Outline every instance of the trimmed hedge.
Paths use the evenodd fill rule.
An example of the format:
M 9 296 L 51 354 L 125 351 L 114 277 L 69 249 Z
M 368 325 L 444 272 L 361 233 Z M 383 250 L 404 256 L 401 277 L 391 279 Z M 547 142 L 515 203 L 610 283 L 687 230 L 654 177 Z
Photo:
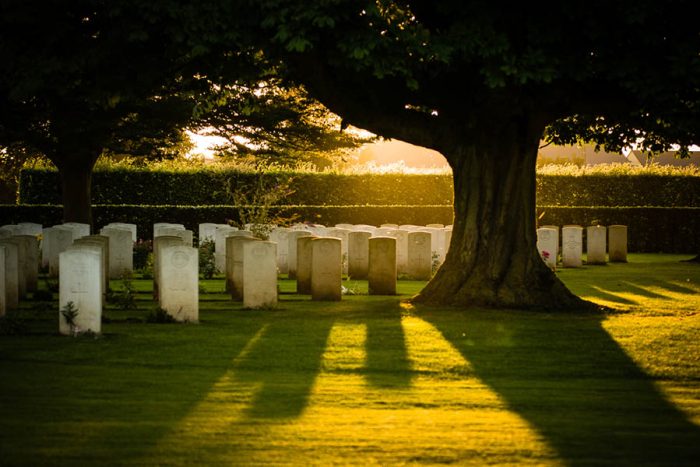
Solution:
M 452 178 L 444 175 L 366 174 L 347 175 L 334 173 L 270 172 L 264 174 L 263 186 L 272 187 L 289 184 L 293 193 L 281 200 L 279 204 L 312 206 L 325 205 L 452 205 Z M 112 205 L 129 204 L 168 205 L 231 205 L 232 201 L 226 191 L 227 179 L 237 189 L 245 192 L 259 184 L 260 174 L 253 172 L 210 170 L 168 172 L 121 168 L 93 172 L 92 199 L 94 204 Z M 20 176 L 19 204 L 61 204 L 60 180 L 56 171 L 49 169 L 23 169 Z
M 629 251 L 636 252 L 699 253 L 700 246 L 700 208 L 626 207 L 575 207 L 541 206 L 537 208 L 538 215 L 543 213 L 540 224 L 566 225 L 571 224 L 585 225 L 599 224 L 604 225 L 621 224 L 629 226 Z M 429 223 L 452 224 L 453 215 L 452 206 L 286 206 L 278 208 L 277 213 L 287 217 L 297 215 L 299 221 L 307 221 L 330 225 L 347 222 L 351 223 L 377 225 L 384 223 L 413 224 L 422 225 Z M 93 206 L 94 225 L 100 227 L 110 222 L 129 222 L 137 224 L 140 237 L 146 239 L 151 237 L 153 223 L 163 221 L 183 224 L 197 233 L 198 224 L 205 222 L 225 223 L 229 219 L 236 220 L 236 208 L 231 206 L 103 206 Z M 0 205 L 0 224 L 24 222 L 39 222 L 48 227 L 61 222 L 62 210 L 61 206 L 43 205 Z
M 279 204 L 316 206 L 323 205 L 345 206 L 360 205 L 451 205 L 453 196 L 452 175 L 386 174 L 353 174 L 273 172 L 264 174 L 266 186 L 272 187 L 289 182 L 293 193 L 281 200 Z M 645 174 L 633 175 L 616 173 L 605 175 L 598 174 L 576 175 L 537 175 L 537 201 L 539 205 L 564 206 L 700 206 L 700 177 L 691 175 Z M 94 172 L 93 178 L 93 203 L 108 205 L 133 204 L 166 205 L 223 205 L 232 204 L 225 190 L 224 180 L 229 177 L 238 189 L 245 191 L 259 180 L 260 174 L 249 172 L 214 170 L 173 171 L 119 168 Z M 60 185 L 57 171 L 50 169 L 24 169 L 20 178 L 20 204 L 59 204 L 61 200 Z

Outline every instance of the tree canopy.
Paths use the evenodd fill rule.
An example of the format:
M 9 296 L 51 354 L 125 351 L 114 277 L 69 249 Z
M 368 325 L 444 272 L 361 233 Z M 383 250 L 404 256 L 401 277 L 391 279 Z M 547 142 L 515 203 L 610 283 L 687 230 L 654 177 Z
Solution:
M 439 150 L 452 166 L 455 180 L 455 221 L 451 247 L 443 266 L 417 299 L 427 302 L 466 305 L 567 308 L 583 306 L 542 263 L 536 251 L 534 178 L 537 149 L 541 138 L 562 143 L 592 141 L 614 150 L 635 142 L 647 149 L 664 150 L 677 143 L 682 149 L 698 141 L 697 126 L 700 97 L 700 36 L 690 1 L 552 2 L 521 3 L 484 1 L 340 0 L 313 3 L 291 0 L 248 1 L 245 21 L 236 26 L 248 31 L 244 37 L 261 48 L 270 60 L 278 60 L 289 78 L 304 84 L 312 95 L 351 124 L 384 136 Z

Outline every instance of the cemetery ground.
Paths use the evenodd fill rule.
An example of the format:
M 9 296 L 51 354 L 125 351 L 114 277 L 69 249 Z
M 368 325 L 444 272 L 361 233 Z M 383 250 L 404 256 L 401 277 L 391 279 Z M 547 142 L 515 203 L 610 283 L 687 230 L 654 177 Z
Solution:
M 280 304 L 276 310 L 245 310 L 223 293 L 223 279 L 201 281 L 199 325 L 145 323 L 146 316 L 153 311 L 150 281 L 136 279 L 138 310 L 123 311 L 107 305 L 102 338 L 57 336 L 57 304 L 26 301 L 14 317 L 26 326 L 25 335 L 0 335 L 0 465 L 151 464 L 165 465 L 248 464 L 442 464 L 699 465 L 700 444 L 700 267 L 677 255 L 630 255 L 630 263 L 559 270 L 558 274 L 575 293 L 611 308 L 602 313 L 563 313 L 419 307 L 405 301 L 425 283 L 399 281 L 397 297 L 367 296 L 365 281 L 343 281 L 355 295 L 344 295 L 342 302 L 317 302 L 294 294 L 294 281 L 280 280 Z M 117 292 L 122 282 L 112 281 Z

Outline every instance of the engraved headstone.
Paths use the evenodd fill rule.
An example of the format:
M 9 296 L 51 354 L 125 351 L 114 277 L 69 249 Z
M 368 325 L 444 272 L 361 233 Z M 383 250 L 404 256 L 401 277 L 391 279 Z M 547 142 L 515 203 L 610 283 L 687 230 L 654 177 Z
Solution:
M 606 264 L 606 241 L 607 231 L 605 226 L 596 225 L 596 226 L 587 226 L 587 233 L 586 237 L 587 241 L 587 264 Z
M 101 247 L 103 280 L 103 291 L 107 291 L 109 287 L 109 271 L 110 265 L 109 258 L 110 254 L 109 237 L 102 235 L 92 235 L 86 236 L 74 240 L 73 245 L 95 245 Z
M 627 262 L 627 247 L 628 243 L 627 238 L 628 227 L 624 225 L 612 225 L 608 227 L 608 253 L 610 262 Z
M 368 289 L 370 295 L 396 295 L 396 280 L 397 276 L 396 259 L 396 239 L 391 237 L 374 237 L 369 240 L 369 256 Z
M 99 334 L 101 330 L 102 304 L 103 293 L 102 282 L 103 277 L 101 251 L 99 247 L 88 245 L 76 245 L 59 254 L 59 333 L 67 335 L 89 332 Z M 68 321 L 61 311 L 66 309 L 70 301 L 77 312 L 72 324 Z
M 431 278 L 432 270 L 431 234 L 429 232 L 417 231 L 408 233 L 407 262 L 407 276 L 413 280 L 428 280 Z
M 583 227 L 576 225 L 568 225 L 562 227 L 562 263 L 563 267 L 581 267 L 582 263 L 582 237 Z
M 160 251 L 159 264 L 160 273 L 159 284 L 159 305 L 163 309 L 177 321 L 194 323 L 198 322 L 198 250 L 193 247 L 182 245 L 163 246 Z
M 276 243 L 268 241 L 243 242 L 243 274 L 244 278 L 243 289 L 243 307 L 252 309 L 265 308 L 272 308 L 276 306 L 278 299 L 277 286 Z
M 311 289 L 312 300 L 329 301 L 336 301 L 341 300 L 342 262 L 342 246 L 340 238 L 332 238 L 315 238 L 312 242 L 312 266 Z
M 153 271 L 153 298 L 157 300 L 160 294 L 160 277 L 162 273 L 160 267 L 161 263 L 160 259 L 162 255 L 162 251 L 165 247 L 172 246 L 184 246 L 181 238 L 176 236 L 160 236 L 154 238 L 153 247 L 154 264 Z

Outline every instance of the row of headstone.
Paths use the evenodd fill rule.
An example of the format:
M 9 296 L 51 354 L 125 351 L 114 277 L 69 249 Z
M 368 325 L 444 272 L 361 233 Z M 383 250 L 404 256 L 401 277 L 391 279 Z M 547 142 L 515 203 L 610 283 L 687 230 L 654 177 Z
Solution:
M 580 267 L 583 263 L 583 227 L 576 225 L 568 225 L 561 228 L 561 250 L 559 243 L 559 226 L 544 226 L 537 229 L 537 247 L 540 255 L 548 266 L 555 269 L 560 252 L 562 267 Z M 608 261 L 613 262 L 627 262 L 627 226 L 621 225 L 602 226 L 596 225 L 586 227 L 586 264 L 604 264 Z
M 296 267 L 297 293 L 311 295 L 313 300 L 340 300 L 342 293 L 342 240 L 334 237 L 319 237 L 310 235 L 296 235 Z M 368 281 L 369 293 L 375 295 L 394 295 L 396 291 L 396 239 L 389 237 L 374 237 L 370 238 L 365 235 L 361 235 L 361 239 L 366 239 L 366 267 L 364 276 Z M 351 232 L 350 236 L 351 240 L 355 232 Z
M 288 273 L 290 278 L 296 278 L 297 238 L 312 235 L 337 238 L 341 240 L 342 271 L 353 278 L 366 278 L 368 273 L 368 242 L 371 237 L 390 237 L 395 239 L 397 275 L 416 280 L 427 280 L 431 277 L 434 261 L 442 264 L 451 239 L 451 228 L 436 224 L 425 226 L 386 224 L 379 227 L 363 225 L 339 224 L 331 228 L 318 225 L 299 224 L 290 228 L 276 228 L 271 231 L 270 239 L 278 244 L 278 268 L 281 273 Z

